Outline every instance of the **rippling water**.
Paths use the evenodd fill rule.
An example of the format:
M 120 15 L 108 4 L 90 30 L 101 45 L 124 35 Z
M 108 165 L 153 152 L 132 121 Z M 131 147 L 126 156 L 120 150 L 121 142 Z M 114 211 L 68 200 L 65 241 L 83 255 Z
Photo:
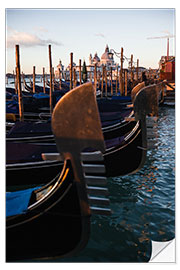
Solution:
M 91 235 L 87 246 L 80 254 L 69 259 L 60 259 L 55 261 L 70 262 L 144 262 L 149 261 L 151 254 L 151 240 L 158 241 L 167 241 L 175 238 L 175 112 L 174 108 L 166 107 L 159 109 L 159 114 L 157 136 L 157 148 L 149 151 L 145 165 L 140 171 L 132 175 L 122 177 L 108 178 L 108 186 L 110 194 L 111 206 L 113 212 L 110 217 L 104 217 L 92 216 Z

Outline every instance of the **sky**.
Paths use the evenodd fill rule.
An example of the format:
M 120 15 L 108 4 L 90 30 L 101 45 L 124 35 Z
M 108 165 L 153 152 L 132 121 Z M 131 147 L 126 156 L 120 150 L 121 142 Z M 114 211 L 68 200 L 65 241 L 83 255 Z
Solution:
M 133 59 L 135 63 L 139 58 L 139 65 L 148 68 L 158 68 L 158 63 L 161 56 L 167 54 L 167 38 L 163 38 L 170 35 L 170 56 L 175 54 L 174 42 L 175 28 L 175 9 L 149 9 L 117 9 L 57 9 L 14 9 L 7 8 L 6 13 L 6 72 L 13 72 L 15 65 L 15 44 L 19 44 L 20 48 L 20 56 L 21 70 L 25 73 L 32 73 L 33 66 L 36 66 L 36 73 L 42 73 L 42 67 L 49 69 L 48 44 L 52 45 L 52 64 L 55 68 L 61 59 L 66 68 L 70 61 L 70 53 L 73 52 L 73 60 L 78 65 L 80 59 L 88 64 L 90 52 L 93 56 L 96 52 L 101 58 L 107 43 L 110 49 L 120 52 L 122 46 L 124 50 L 124 55 L 129 59 L 133 53 Z M 119 58 L 114 56 L 115 62 L 119 63 Z M 128 65 L 128 61 L 124 61 L 124 66 Z M 148 39 L 153 37 L 163 37 L 162 38 Z

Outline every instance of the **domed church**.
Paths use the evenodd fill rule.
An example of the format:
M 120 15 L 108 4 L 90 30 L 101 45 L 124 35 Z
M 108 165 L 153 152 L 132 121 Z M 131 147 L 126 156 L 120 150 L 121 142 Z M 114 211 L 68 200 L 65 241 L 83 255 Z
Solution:
M 108 45 L 106 45 L 105 52 L 102 54 L 100 63 L 103 64 L 107 66 L 114 66 L 114 64 L 113 53 L 109 51 L 109 49 Z
M 104 52 L 101 57 L 101 59 L 98 57 L 97 52 L 95 54 L 93 58 L 91 53 L 89 59 L 89 64 L 91 65 L 95 65 L 93 64 L 97 63 L 97 66 L 100 67 L 103 65 L 107 66 L 107 68 L 109 67 L 113 67 L 117 66 L 114 61 L 113 55 L 112 51 L 111 53 L 107 44 Z

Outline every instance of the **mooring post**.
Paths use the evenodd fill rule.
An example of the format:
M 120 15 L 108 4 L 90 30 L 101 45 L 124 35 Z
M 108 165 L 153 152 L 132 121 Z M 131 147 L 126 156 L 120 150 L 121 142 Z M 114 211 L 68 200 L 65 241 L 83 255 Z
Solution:
M 73 87 L 73 54 L 71 51 L 70 56 L 70 91 Z
M 128 79 L 127 70 L 125 70 L 125 96 L 127 96 L 127 85 Z
M 98 86 L 96 87 L 100 88 L 100 84 L 101 76 L 101 72 L 99 70 L 97 73 L 98 78 L 97 76 Z
M 35 93 L 35 66 L 33 66 L 33 93 Z
M 61 78 L 61 72 L 60 68 L 58 68 L 59 76 L 59 89 L 61 90 L 62 89 Z
M 133 84 L 133 55 L 131 55 L 131 81 Z
M 95 92 L 97 88 L 97 63 L 95 63 L 94 68 L 94 82 Z
M 15 67 L 15 93 L 18 94 L 18 86 L 17 73 L 17 67 Z
M 24 121 L 23 103 L 22 95 L 21 84 L 21 79 L 20 64 L 20 58 L 19 49 L 19 45 L 16 45 L 16 72 L 16 76 L 17 76 L 16 78 L 18 86 L 17 89 L 18 87 L 18 97 L 19 109 L 19 113 L 20 121 Z
M 81 86 L 82 82 L 81 77 L 82 77 L 81 72 L 81 59 L 79 59 L 79 82 Z
M 112 73 L 112 67 L 110 68 L 110 72 L 111 86 L 111 95 L 113 95 L 113 86 Z
M 77 87 L 76 86 L 76 70 L 74 66 L 73 71 L 73 88 Z
M 102 65 L 102 70 L 101 83 L 101 97 L 103 97 L 104 83 L 104 65 Z
M 52 67 L 52 90 L 54 93 L 54 88 L 55 80 L 54 71 L 54 67 Z
M 120 66 L 119 73 L 119 91 L 121 95 L 121 68 Z
M 116 89 L 115 90 L 117 96 L 118 86 L 118 68 L 117 66 L 116 73 Z
M 50 90 L 49 94 L 50 98 L 49 97 L 50 101 L 49 99 L 50 105 L 50 111 L 51 115 L 53 111 L 52 96 L 52 65 L 51 50 L 51 45 L 49 45 L 49 64 L 50 78 Z
M 105 82 L 105 94 L 107 98 L 107 71 L 106 66 L 104 66 L 104 70 Z
M 43 92 L 46 93 L 45 86 L 45 68 L 43 66 Z
M 121 48 L 121 62 L 120 75 L 121 79 L 120 77 L 120 85 L 121 83 L 120 87 L 121 97 L 123 95 L 124 91 L 124 87 L 123 72 L 123 48 Z

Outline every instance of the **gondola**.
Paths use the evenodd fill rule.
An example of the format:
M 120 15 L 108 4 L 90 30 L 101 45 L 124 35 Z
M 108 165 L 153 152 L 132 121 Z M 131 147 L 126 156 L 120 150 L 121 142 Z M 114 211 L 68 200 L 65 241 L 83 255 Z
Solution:
M 61 89 L 60 88 L 59 81 L 58 83 L 55 79 L 54 81 L 54 89 L 56 90 L 60 90 L 60 91 L 63 90 L 67 90 L 67 92 L 70 88 L 69 83 L 65 82 L 62 80 L 61 81 Z M 50 83 L 47 79 L 46 82 L 47 86 L 51 87 L 50 86 Z
M 7 186 L 29 184 L 38 184 L 34 181 L 38 179 L 39 183 L 45 183 L 48 179 L 49 175 L 54 177 L 63 165 L 63 161 L 42 161 L 41 154 L 44 153 L 52 153 L 57 152 L 56 145 L 52 143 L 45 143 L 41 142 L 36 144 L 30 143 L 9 143 L 7 149 L 8 154 L 10 157 L 8 160 L 9 164 L 6 165 L 6 182 Z M 106 150 L 103 156 L 105 161 L 91 162 L 92 167 L 100 166 L 105 165 L 106 171 L 106 177 L 120 176 L 135 172 L 141 168 L 145 162 L 147 147 L 143 147 L 142 136 L 142 130 L 138 121 L 132 131 L 128 135 L 114 138 L 106 141 Z M 104 172 L 99 172 L 94 169 L 93 175 L 104 175 Z M 90 155 L 92 159 L 96 152 L 93 151 L 89 152 L 84 152 Z M 40 176 L 36 179 L 34 179 L 35 174 Z M 13 157 L 13 152 L 15 154 Z M 133 156 L 136 155 L 136 158 Z M 86 164 L 86 161 L 83 162 Z
M 24 120 L 27 121 L 31 121 L 40 120 L 42 114 L 48 115 L 48 113 L 50 118 L 49 107 L 49 89 L 46 89 L 46 94 L 43 93 L 43 87 L 38 86 L 37 89 L 36 93 L 33 93 L 33 88 L 27 85 L 27 84 L 24 79 L 24 85 L 27 91 L 23 91 L 26 93 L 26 97 L 25 101 L 23 98 L 24 104 Z M 129 99 L 123 97 L 122 96 L 120 100 L 118 99 L 110 99 L 106 98 L 100 99 L 97 96 L 98 107 L 101 112 L 101 113 L 110 112 L 115 112 L 124 110 L 128 110 L 130 109 L 125 106 L 130 103 Z M 15 115 L 16 121 L 18 121 L 19 117 L 19 112 L 18 99 L 14 98 L 13 102 L 10 102 L 6 104 L 6 109 L 7 113 L 14 113 Z M 53 91 L 53 95 L 52 99 L 53 105 L 54 107 L 57 102 L 68 90 L 58 90 L 60 89 Z M 27 99 L 27 95 L 29 96 L 29 100 Z M 96 94 L 98 95 L 97 91 Z M 31 99 L 30 97 L 31 94 Z
M 57 174 L 57 176 L 46 185 L 7 193 L 6 206 L 6 261 L 9 262 L 46 259 L 71 256 L 77 253 L 84 248 L 88 241 L 90 233 L 90 218 L 91 214 L 110 214 L 111 212 L 107 206 L 110 202 L 106 197 L 108 190 L 104 187 L 99 188 L 94 186 L 99 182 L 103 185 L 106 185 L 106 179 L 101 177 L 93 178 L 84 174 L 81 162 L 80 154 L 84 148 L 89 147 L 95 148 L 101 152 L 104 151 L 104 143 L 96 104 L 94 96 L 94 90 L 92 84 L 85 84 L 68 93 L 64 98 L 59 101 L 54 110 L 52 118 L 52 127 L 58 151 L 62 154 L 64 162 L 62 171 Z M 77 103 L 80 110 L 73 106 L 74 98 Z M 96 193 L 101 197 L 94 196 Z M 64 127 L 63 132 L 59 131 Z M 71 111 L 68 110 L 70 105 Z
M 98 165 L 102 165 L 105 164 L 106 170 L 106 176 L 119 176 L 128 174 L 133 173 L 137 171 L 142 167 L 144 163 L 146 158 L 147 146 L 146 123 L 146 115 L 151 113 L 152 115 L 156 115 L 158 111 L 157 108 L 157 92 L 155 86 L 149 86 L 151 87 L 146 87 L 139 92 L 136 99 L 134 103 L 135 109 L 136 121 L 134 121 L 135 126 L 130 133 L 126 134 L 123 139 L 120 137 L 116 137 L 114 141 L 111 141 L 111 146 L 109 145 L 104 154 L 104 162 L 99 162 Z M 37 171 L 40 175 L 41 165 L 45 172 L 49 167 L 49 174 L 51 169 L 52 173 L 58 170 L 62 163 L 61 161 L 55 161 L 34 162 L 24 163 L 22 161 L 17 164 L 12 164 L 7 166 L 7 175 L 9 180 L 7 184 L 12 185 L 14 180 L 14 184 L 19 184 L 23 182 L 19 179 L 23 179 L 24 174 L 29 171 L 29 176 L 34 174 Z M 28 180 L 32 183 L 32 178 L 27 177 L 26 182 L 27 184 Z M 11 176 L 13 175 L 20 174 L 12 180 Z M 94 162 L 92 166 L 96 166 L 98 164 Z M 143 98 L 147 102 L 143 103 Z M 117 141 L 121 138 L 121 142 Z M 91 153 L 93 157 L 93 152 Z
M 6 141 L 9 142 L 23 141 L 26 142 L 35 142 L 37 139 L 37 142 L 44 141 L 44 138 L 47 142 L 47 140 L 52 141 L 53 137 L 51 128 L 50 117 L 48 120 L 48 114 L 46 120 L 44 113 L 41 121 L 27 121 L 29 122 L 23 121 L 24 122 L 17 121 L 7 133 L 6 136 Z M 128 111 L 114 113 L 104 114 L 106 115 L 100 113 L 101 124 L 105 139 L 108 139 L 112 137 L 119 136 L 123 135 L 129 131 L 133 125 L 128 121 L 125 120 L 125 117 L 130 118 L 134 115 L 132 110 L 126 110 Z M 109 132 L 110 136 L 107 136 Z M 112 133 L 113 130 L 113 135 Z
M 48 86 L 49 87 L 45 87 L 45 94 L 44 91 L 44 87 L 42 86 L 38 86 L 40 85 L 35 84 L 35 93 L 32 92 L 34 91 L 33 90 L 33 86 L 29 86 L 26 82 L 27 81 L 23 80 L 24 88 L 31 93 L 33 93 L 34 94 L 36 93 L 37 94 L 44 94 L 49 95 L 50 91 L 50 87 Z M 62 90 L 58 89 L 54 89 L 53 94 L 53 96 L 57 97 L 55 98 L 63 96 L 65 94 L 70 90 L 66 88 L 66 87 L 64 88 L 60 89 Z
M 41 121 L 36 122 L 35 121 L 21 122 L 17 122 L 12 126 L 11 131 L 9 128 L 6 137 L 8 142 L 39 142 L 53 142 L 53 137 L 51 129 L 50 120 L 50 114 L 40 114 L 39 117 Z M 120 112 L 113 109 L 113 111 L 107 112 L 101 111 L 101 105 L 98 104 L 98 108 L 100 112 L 101 123 L 104 136 L 105 140 L 113 138 L 122 136 L 130 131 L 134 126 L 133 122 L 124 120 L 126 118 L 131 118 L 134 112 L 132 107 L 123 108 Z M 139 90 L 144 87 L 144 83 L 141 83 L 132 90 L 132 94 L 135 96 Z M 109 102 L 105 104 L 105 105 L 107 111 L 107 104 L 111 104 Z M 44 122 L 45 119 L 50 121 Z M 137 88 L 138 86 L 138 90 L 137 92 Z
M 31 93 L 33 93 L 33 86 L 32 85 L 30 86 L 26 83 L 25 79 L 23 79 L 23 83 L 24 87 L 26 90 L 27 91 Z M 44 88 L 43 87 L 36 84 L 35 87 L 35 92 L 37 93 L 44 92 Z M 48 94 L 49 94 L 49 87 L 45 87 L 45 93 Z

